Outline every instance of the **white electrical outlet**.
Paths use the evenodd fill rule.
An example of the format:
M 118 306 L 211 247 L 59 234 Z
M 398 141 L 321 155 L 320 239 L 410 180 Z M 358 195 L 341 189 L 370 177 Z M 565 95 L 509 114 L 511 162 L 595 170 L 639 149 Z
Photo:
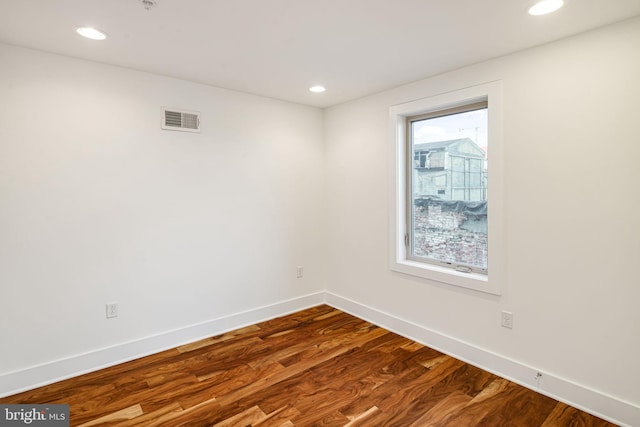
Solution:
M 506 311 L 502 311 L 501 316 L 501 326 L 505 328 L 512 329 L 513 327 L 513 313 Z
M 109 318 L 113 318 L 118 317 L 118 303 L 107 303 L 106 306 L 106 317 Z
M 302 266 L 298 266 L 296 270 L 297 278 L 302 278 L 303 276 L 303 268 Z

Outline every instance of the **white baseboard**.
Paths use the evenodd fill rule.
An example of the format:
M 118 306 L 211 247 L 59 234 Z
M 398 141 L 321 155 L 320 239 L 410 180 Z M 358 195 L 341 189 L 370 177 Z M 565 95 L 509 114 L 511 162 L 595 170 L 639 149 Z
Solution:
M 384 312 L 329 292 L 320 292 L 242 312 L 133 341 L 0 375 L 0 397 L 7 396 L 152 354 L 205 338 L 325 303 L 339 309 L 473 365 L 621 426 L 640 426 L 640 407 L 557 376 L 544 372 L 539 384 L 535 377 L 539 370 L 532 367 Z
M 320 292 L 288 300 L 177 329 L 169 331 L 156 335 L 81 354 L 16 371 L 0 375 L 0 397 L 7 396 L 46 385 L 69 378 L 132 360 L 202 339 L 284 315 L 322 304 L 324 303 L 324 292 Z
M 327 292 L 325 302 L 329 305 L 444 353 L 540 393 L 621 426 L 640 426 L 640 407 L 560 377 L 544 372 L 539 380 L 536 380 L 536 374 L 541 371 L 535 368 L 424 327 L 332 293 Z

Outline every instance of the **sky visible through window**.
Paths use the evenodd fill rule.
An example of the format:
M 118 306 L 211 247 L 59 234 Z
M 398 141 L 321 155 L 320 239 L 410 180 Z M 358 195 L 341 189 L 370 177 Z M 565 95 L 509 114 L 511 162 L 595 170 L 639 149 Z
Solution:
M 472 140 L 486 152 L 488 144 L 488 132 L 487 128 L 488 118 L 488 108 L 482 109 L 423 120 L 413 123 L 413 144 L 468 138 Z

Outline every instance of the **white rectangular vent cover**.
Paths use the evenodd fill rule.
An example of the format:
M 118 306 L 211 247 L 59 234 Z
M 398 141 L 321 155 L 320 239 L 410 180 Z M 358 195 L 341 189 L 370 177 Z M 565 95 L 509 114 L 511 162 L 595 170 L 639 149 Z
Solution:
M 200 113 L 195 111 L 191 111 L 168 108 L 162 107 L 162 129 L 191 132 L 200 132 Z

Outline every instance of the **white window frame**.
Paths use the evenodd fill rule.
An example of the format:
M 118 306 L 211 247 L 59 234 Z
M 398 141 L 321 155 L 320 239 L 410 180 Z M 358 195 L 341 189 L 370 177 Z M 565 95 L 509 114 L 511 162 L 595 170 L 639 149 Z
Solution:
M 389 258 L 391 270 L 397 272 L 455 286 L 466 288 L 495 295 L 500 295 L 504 275 L 503 272 L 506 253 L 504 247 L 503 171 L 502 140 L 502 81 L 494 81 L 393 106 L 389 109 L 390 119 L 390 162 L 390 178 L 392 191 L 390 195 Z M 408 149 L 406 123 L 406 118 L 462 106 L 484 100 L 488 101 L 488 138 L 489 142 L 488 159 L 488 262 L 489 270 L 488 274 L 460 272 L 454 269 L 433 264 L 409 259 L 404 238 L 409 231 L 407 221 L 408 197 L 407 168 L 413 166 L 408 163 Z

